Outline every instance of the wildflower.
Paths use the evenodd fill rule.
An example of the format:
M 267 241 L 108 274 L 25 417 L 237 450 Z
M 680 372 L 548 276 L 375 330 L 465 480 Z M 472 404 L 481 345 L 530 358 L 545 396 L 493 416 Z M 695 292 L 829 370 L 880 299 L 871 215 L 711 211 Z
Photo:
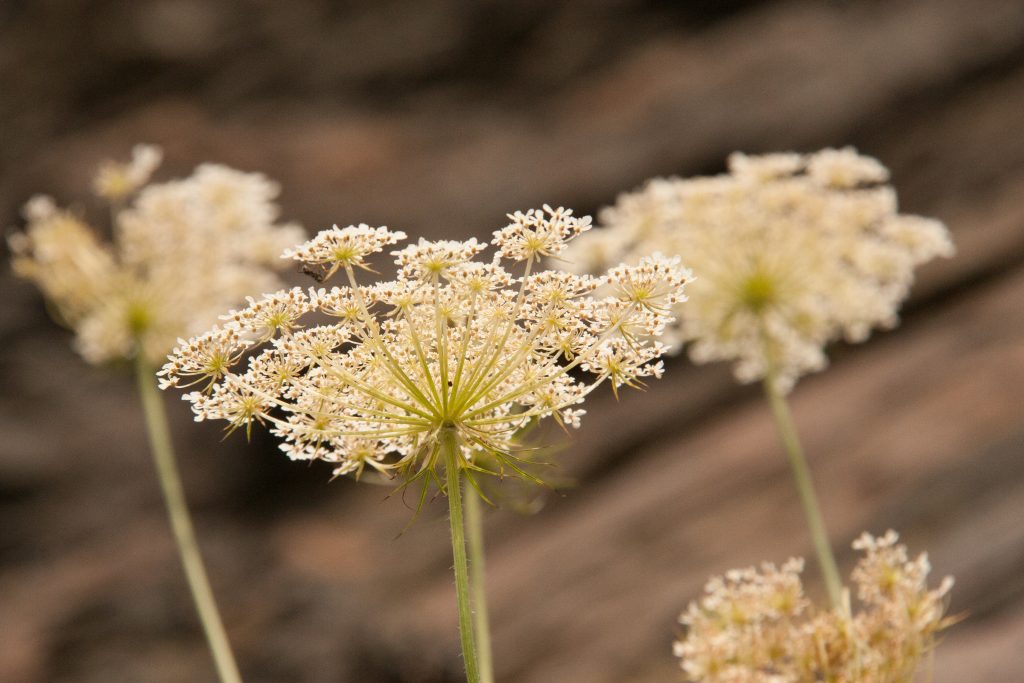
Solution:
M 152 364 L 165 357 L 179 337 L 191 335 L 209 327 L 221 312 L 243 300 L 246 292 L 276 290 L 281 284 L 273 270 L 281 268 L 280 249 L 299 240 L 302 233 L 298 226 L 277 224 L 277 185 L 259 174 L 242 173 L 219 165 L 203 164 L 189 178 L 158 184 L 146 184 L 161 159 L 160 149 L 140 144 L 127 164 L 108 162 L 101 167 L 93 183 L 96 193 L 111 202 L 113 242 L 105 243 L 77 214 L 60 208 L 48 197 L 35 197 L 25 206 L 26 229 L 10 238 L 15 273 L 34 282 L 53 304 L 62 322 L 76 331 L 75 347 L 89 363 L 97 363 L 140 355 Z M 275 324 L 272 312 L 265 312 L 265 325 Z
M 897 544 L 898 536 L 891 530 L 879 538 L 864 533 L 852 546 L 865 553 L 851 575 L 859 598 L 858 611 L 852 611 L 848 590 L 843 604 L 826 611 L 817 609 L 804 594 L 800 576 L 804 561 L 793 558 L 780 567 L 765 562 L 759 570 L 752 568 L 732 571 L 708 581 L 702 600 L 691 603 L 680 619 L 688 631 L 673 647 L 689 680 L 710 683 L 733 681 L 757 681 L 785 683 L 825 680 L 841 683 L 894 683 L 912 680 L 921 662 L 934 645 L 935 635 L 954 621 L 943 614 L 953 580 L 947 576 L 937 588 L 929 589 L 926 582 L 930 569 L 926 554 L 908 560 L 906 546 Z
M 404 233 L 363 225 L 329 229 L 283 255 L 318 267 L 310 272 L 320 281 L 343 272 L 348 286 L 275 292 L 223 317 L 225 324 L 179 345 L 159 374 L 162 388 L 207 382 L 206 390 L 187 393 L 197 420 L 223 419 L 231 430 L 263 422 L 282 440 L 281 448 L 291 459 L 330 461 L 336 476 L 352 474 L 357 478 L 367 469 L 421 483 L 421 505 L 432 482 L 446 495 L 449 507 L 460 636 L 468 681 L 492 680 L 482 563 L 484 558 L 479 501 L 471 492 L 463 518 L 463 484 L 481 491 L 476 474 L 510 475 L 542 484 L 517 454 L 516 435 L 535 422 L 550 416 L 564 427 L 580 427 L 583 399 L 600 384 L 639 386 L 645 377 L 662 375 L 659 357 L 666 349 L 654 340 L 672 319 L 668 303 L 679 302 L 689 277 L 676 260 L 657 257 L 635 267 L 620 267 L 600 277 L 533 270 L 539 258 L 558 255 L 568 241 L 589 227 L 589 218 L 577 219 L 566 209 L 545 208 L 509 215 L 510 224 L 494 233 L 495 256 L 489 264 L 473 260 L 489 245 L 476 241 L 419 241 L 391 253 L 398 268 L 396 279 L 365 287 L 356 281 L 356 268 L 367 268 L 366 258 L 405 238 Z M 307 313 L 329 316 L 330 324 L 303 325 Z M 521 262 L 522 274 L 514 277 L 500 262 Z M 234 368 L 248 351 L 258 348 L 243 370 Z M 470 601 L 469 555 L 473 557 L 474 599 Z M 591 295 L 602 285 L 614 293 L 602 299 Z
M 93 184 L 95 192 L 109 203 L 114 241 L 105 244 L 75 212 L 59 209 L 50 197 L 36 196 L 24 207 L 28 227 L 10 237 L 14 273 L 36 283 L 63 321 L 76 332 L 75 345 L 86 360 L 93 363 L 132 358 L 151 448 L 178 553 L 221 682 L 234 683 L 242 681 L 207 576 L 188 510 L 160 397 L 154 380 L 152 363 L 165 357 L 177 338 L 189 351 L 189 361 L 177 369 L 188 384 L 222 378 L 241 357 L 243 342 L 236 328 L 244 328 L 257 340 L 297 329 L 296 318 L 310 306 L 302 292 L 269 298 L 227 315 L 228 325 L 189 345 L 179 338 L 209 328 L 227 307 L 238 304 L 252 288 L 275 289 L 280 283 L 273 271 L 282 264 L 277 255 L 302 234 L 297 226 L 277 224 L 276 185 L 259 174 L 247 174 L 213 164 L 202 165 L 187 179 L 147 185 L 162 156 L 158 148 L 139 145 L 128 163 L 108 162 L 101 166 Z M 272 362 L 266 366 L 258 388 L 232 394 L 196 394 L 208 413 L 234 421 L 258 420 L 267 388 L 279 387 L 302 369 Z
M 420 241 L 391 252 L 399 269 L 395 280 L 364 287 L 356 281 L 356 268 L 367 268 L 366 259 L 405 238 L 404 233 L 363 225 L 328 229 L 283 255 L 319 267 L 324 277 L 343 272 L 347 286 L 305 291 L 297 287 L 249 300 L 249 306 L 221 317 L 225 324 L 179 345 L 160 373 L 163 388 L 207 382 L 205 390 L 188 393 L 197 420 L 224 419 L 234 428 L 264 422 L 283 440 L 282 448 L 292 459 L 318 459 L 335 463 L 335 474 L 360 473 L 366 468 L 436 482 L 442 436 L 452 434 L 460 448 L 460 467 L 475 474 L 486 470 L 480 463 L 496 463 L 496 474 L 526 475 L 516 454 L 515 433 L 533 420 L 552 417 L 564 425 L 579 426 L 584 398 L 600 384 L 640 386 L 643 377 L 660 376 L 663 346 L 653 341 L 671 319 L 671 306 L 680 301 L 688 276 L 675 259 L 657 257 L 595 277 L 552 271 L 532 272 L 539 258 L 559 253 L 567 242 L 589 226 L 589 218 L 575 219 L 569 210 L 548 208 L 510 215 L 510 225 L 494 233 L 497 254 L 491 263 L 473 260 L 489 245 L 476 241 Z M 303 318 L 314 313 L 331 317 L 331 324 L 306 325 Z M 502 259 L 522 263 L 522 275 L 515 278 L 501 263 Z M 246 352 L 260 347 L 243 369 L 235 368 Z M 614 294 L 600 299 L 591 294 L 604 285 Z
M 879 162 L 847 148 L 809 154 L 731 155 L 728 174 L 715 177 L 650 180 L 641 190 L 620 196 L 615 206 L 601 212 L 602 228 L 581 237 L 563 255 L 576 270 L 598 271 L 620 261 L 632 263 L 657 251 L 682 254 L 697 276 L 687 291 L 691 302 L 675 311 L 679 321 L 666 338 L 676 347 L 687 342 L 694 361 L 733 360 L 738 379 L 752 382 L 772 375 L 780 390 L 787 391 L 801 375 L 825 367 L 824 345 L 837 338 L 863 342 L 874 327 L 888 328 L 897 324 L 897 310 L 912 284 L 914 268 L 938 256 L 950 256 L 954 250 L 944 225 L 934 220 L 898 213 L 895 192 L 885 184 L 889 174 Z

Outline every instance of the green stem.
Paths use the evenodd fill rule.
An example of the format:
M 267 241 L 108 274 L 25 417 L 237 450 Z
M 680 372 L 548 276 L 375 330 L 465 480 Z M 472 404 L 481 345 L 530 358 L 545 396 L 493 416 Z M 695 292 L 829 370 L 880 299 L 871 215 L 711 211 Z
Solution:
M 486 593 L 485 566 L 485 557 L 482 502 L 479 495 L 470 486 L 466 486 L 466 519 L 469 555 L 469 565 L 474 617 L 475 635 L 482 683 L 494 683 L 493 663 Z
M 446 480 L 446 489 L 449 506 L 457 600 L 459 616 L 459 630 L 466 674 L 468 683 L 481 683 L 473 626 L 473 619 L 470 594 L 464 520 L 462 506 L 462 455 L 457 436 L 453 428 L 442 428 L 441 433 L 441 442 L 442 454 L 445 460 Z
M 160 395 L 155 384 L 153 369 L 139 356 L 136 361 L 136 378 L 147 425 L 149 441 L 177 548 L 202 626 L 215 663 L 221 683 L 241 683 L 241 677 L 222 623 L 202 561 L 177 468 L 173 449 Z
M 784 446 L 812 538 L 819 566 L 833 607 L 839 607 L 842 602 L 842 584 L 823 519 L 804 452 L 800 442 L 786 398 L 778 389 L 774 380 L 770 377 L 764 380 L 765 392 Z

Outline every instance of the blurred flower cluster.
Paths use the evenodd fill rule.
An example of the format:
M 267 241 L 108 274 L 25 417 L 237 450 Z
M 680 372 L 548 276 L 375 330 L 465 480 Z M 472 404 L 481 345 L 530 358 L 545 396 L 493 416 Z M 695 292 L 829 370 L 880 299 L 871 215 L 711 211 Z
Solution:
M 508 226 L 494 233 L 495 256 L 489 262 L 474 260 L 488 245 L 477 241 L 423 241 L 392 252 L 398 269 L 396 279 L 366 286 L 357 283 L 356 268 L 368 268 L 366 258 L 405 238 L 404 233 L 364 225 L 324 230 L 309 242 L 284 252 L 321 280 L 342 272 L 348 283 L 343 287 L 282 290 L 251 301 L 248 307 L 224 316 L 225 324 L 180 345 L 160 373 L 163 387 L 205 384 L 204 388 L 187 394 L 198 419 L 225 419 L 235 428 L 265 422 L 284 442 L 281 447 L 292 459 L 319 459 L 337 463 L 336 474 L 360 473 L 368 466 L 382 472 L 400 471 L 410 480 L 435 481 L 441 442 L 448 437 L 458 444 L 468 472 L 483 472 L 485 462 L 501 472 L 526 477 L 513 435 L 534 420 L 551 417 L 565 425 L 578 427 L 585 396 L 606 380 L 614 387 L 639 384 L 645 376 L 661 376 L 664 346 L 653 340 L 663 332 L 690 276 L 675 260 L 655 255 L 597 277 L 534 268 L 540 258 L 560 254 L 567 242 L 590 227 L 589 218 L 575 218 L 570 210 L 545 208 L 511 215 Z M 309 313 L 327 315 L 332 322 L 307 326 L 300 321 Z M 503 260 L 521 264 L 521 273 L 515 276 L 501 265 Z M 601 285 L 612 293 L 600 299 L 590 295 Z M 250 350 L 242 371 L 233 369 Z
M 577 241 L 565 256 L 576 271 L 595 272 L 621 261 L 632 263 L 656 251 L 681 255 L 697 276 L 688 291 L 690 302 L 679 308 L 672 341 L 687 344 L 693 361 L 735 360 L 735 374 L 744 382 L 772 376 L 782 390 L 788 390 L 800 375 L 825 366 L 824 344 L 838 337 L 862 342 L 873 327 L 889 327 L 897 323 L 897 308 L 907 294 L 915 267 L 938 256 L 950 256 L 954 250 L 945 227 L 935 220 L 898 213 L 895 191 L 887 185 L 888 171 L 875 160 L 847 148 L 805 155 L 792 153 L 759 156 L 731 155 L 728 174 L 690 179 L 653 179 L 638 191 L 624 194 L 600 215 L 602 226 Z
M 37 195 L 25 206 L 26 229 L 9 237 L 15 274 L 33 281 L 53 306 L 57 317 L 76 332 L 75 347 L 88 362 L 97 363 L 141 354 L 151 364 L 162 360 L 180 336 L 193 334 L 209 327 L 225 309 L 242 301 L 247 293 L 277 289 L 281 284 L 274 272 L 283 265 L 278 257 L 283 247 L 303 239 L 299 226 L 278 224 L 277 185 L 260 174 L 240 172 L 220 165 L 203 164 L 185 179 L 147 185 L 162 156 L 156 147 L 139 145 L 128 163 L 106 162 L 94 180 L 94 191 L 111 205 L 112 243 L 104 242 L 76 211 L 59 208 L 51 198 Z
M 767 562 L 759 569 L 732 570 L 723 577 L 713 577 L 706 585 L 704 598 L 691 604 L 679 620 L 688 628 L 684 637 L 675 643 L 675 651 L 689 680 L 710 683 L 798 683 L 806 681 L 833 681 L 837 683 L 896 683 L 911 680 L 934 645 L 935 634 L 955 619 L 944 616 L 945 602 L 954 580 L 947 576 L 936 589 L 927 588 L 930 566 L 924 553 L 912 561 L 892 530 L 878 538 L 865 533 L 852 546 L 864 553 L 850 577 L 857 588 L 859 611 L 852 611 L 848 592 L 843 606 L 820 612 L 804 594 L 800 576 L 804 561 L 792 559 L 779 568 Z

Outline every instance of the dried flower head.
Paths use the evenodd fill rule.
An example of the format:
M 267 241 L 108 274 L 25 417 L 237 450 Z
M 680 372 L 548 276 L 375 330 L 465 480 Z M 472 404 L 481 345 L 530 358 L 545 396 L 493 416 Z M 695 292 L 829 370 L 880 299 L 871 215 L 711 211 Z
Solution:
M 860 603 L 857 613 L 852 611 L 848 592 L 843 607 L 821 612 L 805 597 L 800 577 L 804 561 L 792 558 L 780 568 L 766 562 L 758 569 L 734 570 L 708 581 L 703 599 L 692 603 L 679 619 L 686 627 L 686 635 L 673 646 L 689 681 L 716 683 L 752 681 L 779 683 L 801 683 L 805 681 L 833 681 L 837 683 L 901 683 L 913 680 L 923 658 L 934 646 L 936 633 L 954 621 L 943 614 L 953 579 L 947 576 L 936 589 L 929 589 L 926 582 L 930 569 L 925 553 L 911 561 L 892 530 L 877 538 L 865 533 L 852 546 L 865 553 L 852 574 Z
M 188 179 L 145 185 L 162 157 L 158 148 L 139 145 L 128 164 L 109 162 L 101 167 L 93 185 L 97 193 L 111 203 L 113 243 L 104 243 L 76 213 L 58 208 L 50 197 L 35 197 L 25 206 L 26 229 L 10 237 L 15 273 L 36 283 L 64 322 L 76 331 L 76 347 L 86 360 L 95 363 L 142 354 L 154 364 L 164 358 L 179 337 L 194 334 L 209 327 L 223 310 L 242 301 L 246 292 L 275 289 L 281 285 L 274 271 L 283 265 L 278 257 L 282 248 L 303 238 L 298 226 L 277 224 L 277 185 L 259 174 L 242 173 L 219 165 L 201 165 Z
M 909 291 L 915 267 L 938 256 L 950 256 L 954 250 L 945 226 L 934 220 L 898 213 L 895 191 L 884 183 L 889 174 L 881 164 L 848 148 L 811 154 L 731 155 L 727 175 L 690 179 L 652 179 L 639 191 L 625 194 L 601 214 L 602 229 L 592 231 L 573 244 L 564 256 L 579 270 L 600 270 L 620 261 L 635 263 L 640 257 L 658 251 L 682 254 L 697 276 L 688 291 L 690 303 L 677 311 L 678 323 L 671 340 L 676 344 L 688 343 L 694 361 L 735 360 L 736 377 L 749 382 L 773 375 L 782 390 L 788 390 L 800 375 L 825 366 L 824 344 L 841 336 L 852 342 L 864 341 L 872 328 L 896 325 L 898 307 Z
M 584 398 L 606 379 L 616 388 L 660 375 L 663 346 L 653 341 L 669 321 L 688 277 L 675 260 L 657 256 L 598 277 L 534 269 L 540 256 L 558 253 L 571 238 L 589 227 L 589 220 L 574 218 L 570 210 L 546 208 L 514 215 L 507 227 L 495 232 L 496 255 L 490 263 L 473 260 L 487 245 L 476 240 L 420 242 L 392 252 L 398 269 L 396 279 L 368 286 L 356 282 L 356 267 L 365 266 L 365 258 L 405 238 L 403 233 L 363 225 L 330 229 L 284 254 L 321 268 L 322 277 L 344 272 L 346 287 L 285 290 L 251 301 L 249 307 L 223 316 L 225 324 L 179 346 L 160 373 L 163 387 L 204 385 L 187 395 L 198 419 L 225 419 L 232 429 L 265 422 L 283 441 L 281 448 L 293 459 L 322 459 L 336 464 L 335 474 L 360 473 L 366 468 L 434 482 L 441 436 L 452 436 L 460 444 L 466 473 L 484 471 L 483 463 L 493 463 L 494 472 L 527 477 L 515 452 L 514 434 L 533 420 L 551 417 L 565 425 L 578 427 Z M 329 324 L 307 325 L 301 321 L 309 313 L 330 316 Z M 501 265 L 502 258 L 523 264 L 516 278 Z M 598 300 L 590 294 L 605 283 L 614 294 Z M 236 369 L 247 351 L 248 361 Z

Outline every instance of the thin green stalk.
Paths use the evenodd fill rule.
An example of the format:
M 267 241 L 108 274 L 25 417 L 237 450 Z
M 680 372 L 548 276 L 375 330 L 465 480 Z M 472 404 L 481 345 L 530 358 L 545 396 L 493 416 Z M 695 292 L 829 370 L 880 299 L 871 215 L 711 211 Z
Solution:
M 462 480 L 461 449 L 458 443 L 457 436 L 452 428 L 442 428 L 441 433 L 441 443 L 442 455 L 445 461 L 447 495 L 449 506 L 457 600 L 459 615 L 459 630 L 466 674 L 468 683 L 481 683 L 474 633 L 468 570 L 468 565 L 462 503 Z
M 202 626 L 217 669 L 221 683 L 241 683 L 241 677 L 222 623 L 200 554 L 176 464 L 173 448 L 160 396 L 155 384 L 153 369 L 140 356 L 136 361 L 136 377 L 147 426 L 149 441 L 177 548 Z
M 471 486 L 466 486 L 466 520 L 469 555 L 469 563 L 475 633 L 481 677 L 481 683 L 494 683 L 493 663 L 486 593 L 485 566 L 485 554 L 483 524 L 483 510 L 481 498 Z
M 784 446 L 812 538 L 819 566 L 833 607 L 839 607 L 842 602 L 842 584 L 814 488 L 811 476 L 786 398 L 777 388 L 775 381 L 770 377 L 764 380 L 765 392 Z

